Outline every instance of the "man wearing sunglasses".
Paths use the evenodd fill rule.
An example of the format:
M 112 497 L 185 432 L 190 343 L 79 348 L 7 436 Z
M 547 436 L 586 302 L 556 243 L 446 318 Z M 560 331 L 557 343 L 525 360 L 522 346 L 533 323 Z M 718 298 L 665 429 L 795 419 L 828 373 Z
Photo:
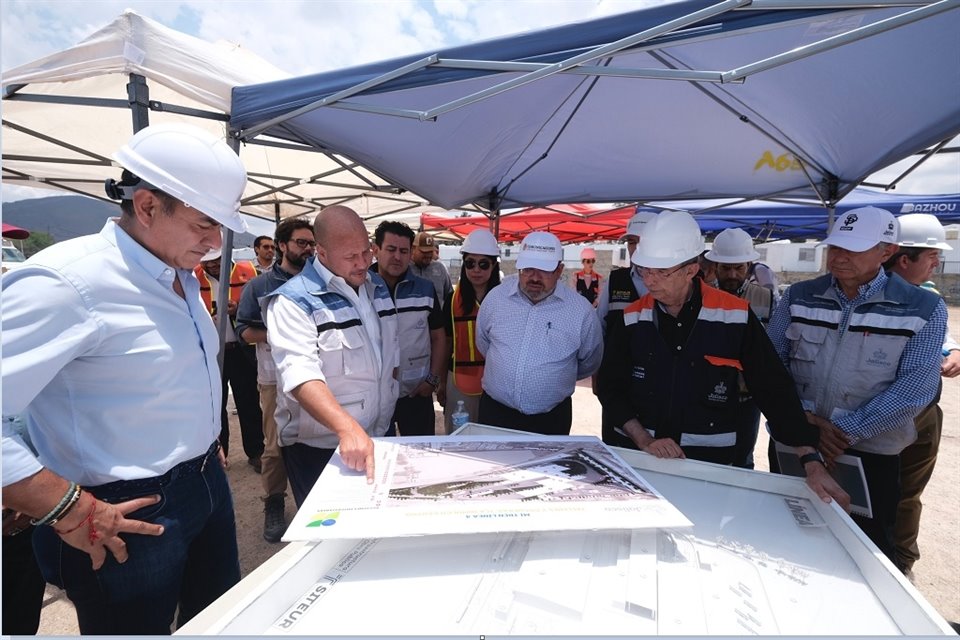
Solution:
M 599 397 L 610 423 L 604 425 L 603 440 L 609 444 L 642 450 L 662 458 L 690 458 L 728 465 L 736 462 L 737 442 L 746 436 L 736 425 L 739 398 L 738 377 L 742 374 L 778 440 L 798 448 L 811 487 L 826 501 L 835 498 L 846 506 L 849 498 L 827 472 L 815 448 L 818 443 L 818 429 L 807 421 L 792 381 L 763 328 L 744 300 L 705 285 L 696 275 L 703 242 L 699 226 L 688 212 L 671 211 L 660 214 L 648 224 L 632 258 L 650 292 L 625 308 L 623 324 L 609 327 L 606 352 L 600 372 Z
M 414 275 L 410 267 L 412 245 L 415 234 L 407 224 L 395 221 L 384 221 L 375 229 L 373 250 L 376 261 L 369 270 L 379 275 L 386 283 L 397 309 L 398 335 L 400 347 L 399 395 L 393 417 L 401 436 L 422 436 L 435 434 L 435 417 L 433 396 L 439 389 L 444 365 L 446 346 L 443 314 L 431 280 Z
M 276 371 L 260 304 L 263 299 L 301 271 L 308 261 L 314 256 L 316 244 L 310 222 L 303 218 L 287 218 L 276 227 L 276 244 L 281 250 L 281 261 L 252 280 L 244 287 L 238 307 L 236 332 L 242 341 L 256 345 L 257 355 L 257 379 L 262 415 L 263 453 L 261 457 L 261 484 L 264 491 L 264 539 L 273 543 L 279 542 L 286 529 L 285 513 L 285 493 L 288 482 L 277 439 L 277 425 L 275 417 L 277 402 L 277 386 Z
M 274 239 L 269 236 L 261 235 L 256 238 L 254 242 L 254 250 L 256 258 L 253 263 L 257 273 L 261 274 L 272 268 L 274 264 L 276 245 Z
M 557 286 L 563 271 L 563 249 L 557 237 L 547 232 L 533 232 L 523 239 L 517 261 L 518 275 L 509 277 L 487 294 L 478 312 L 476 346 L 485 358 L 478 422 L 537 433 L 553 435 L 568 435 L 572 424 L 572 396 L 577 380 L 591 376 L 599 367 L 603 352 L 601 332 L 596 313 L 591 304 L 566 285 Z

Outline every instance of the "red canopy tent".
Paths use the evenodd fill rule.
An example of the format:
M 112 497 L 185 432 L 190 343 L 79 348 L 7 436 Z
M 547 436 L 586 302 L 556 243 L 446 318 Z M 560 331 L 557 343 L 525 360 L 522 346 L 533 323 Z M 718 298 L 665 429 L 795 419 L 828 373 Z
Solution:
M 566 204 L 524 209 L 500 214 L 497 233 L 498 241 L 503 243 L 518 242 L 531 231 L 549 231 L 558 237 L 562 243 L 572 243 L 602 241 L 617 241 L 623 233 L 628 220 L 635 210 L 635 204 L 612 209 L 591 204 Z M 491 229 L 491 219 L 484 214 L 424 214 L 420 217 L 423 230 L 461 240 L 475 229 Z
M 6 223 L 2 223 L 2 237 L 7 238 L 22 240 L 30 236 L 30 232 L 24 229 Z

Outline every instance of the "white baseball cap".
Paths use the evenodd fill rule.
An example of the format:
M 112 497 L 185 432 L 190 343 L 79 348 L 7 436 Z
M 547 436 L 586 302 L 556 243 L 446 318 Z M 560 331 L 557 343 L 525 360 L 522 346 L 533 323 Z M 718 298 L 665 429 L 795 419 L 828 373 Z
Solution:
M 634 215 L 629 219 L 624 233 L 619 239 L 621 242 L 626 240 L 627 236 L 632 235 L 641 238 L 643 229 L 646 225 L 658 215 L 659 211 L 651 208 L 644 208 L 638 207 Z
M 550 232 L 531 232 L 522 241 L 516 264 L 518 269 L 524 269 L 531 268 L 543 271 L 554 271 L 563 259 L 563 250 L 559 239 Z
M 836 246 L 854 252 L 861 252 L 869 250 L 881 242 L 893 244 L 897 244 L 899 226 L 895 217 L 888 210 L 872 206 L 868 206 L 851 210 L 837 217 L 832 230 L 826 239 L 819 244 L 824 245 Z

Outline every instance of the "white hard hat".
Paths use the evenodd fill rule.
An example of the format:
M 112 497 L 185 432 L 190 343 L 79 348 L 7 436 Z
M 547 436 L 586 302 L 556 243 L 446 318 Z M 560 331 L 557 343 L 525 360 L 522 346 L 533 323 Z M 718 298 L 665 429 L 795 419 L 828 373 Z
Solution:
M 209 250 L 201 259 L 201 262 L 207 262 L 215 260 L 221 258 L 222 252 L 223 251 L 219 248 Z
M 696 258 L 703 252 L 704 243 L 699 226 L 691 214 L 685 211 L 663 211 L 647 224 L 631 259 L 632 263 L 638 266 L 650 268 L 669 268 Z
M 635 213 L 628 222 L 624 233 L 619 239 L 621 242 L 626 240 L 627 236 L 633 235 L 641 238 L 645 225 L 655 218 L 658 214 L 658 210 L 647 208 L 642 208 L 638 207 Z
M 752 237 L 745 231 L 739 228 L 728 228 L 719 233 L 714 240 L 712 248 L 704 257 L 708 260 L 718 263 L 733 264 L 748 263 L 758 259 L 761 255 L 754 249 Z
M 952 250 L 952 246 L 946 243 L 945 231 L 942 225 L 934 215 L 921 213 L 914 213 L 898 216 L 900 228 L 898 244 L 902 247 L 932 248 L 944 250 Z
M 597 254 L 596 256 L 596 252 L 593 248 L 587 247 L 582 249 L 580 256 L 580 260 L 591 259 L 596 260 Z
M 189 125 L 171 123 L 148 126 L 137 133 L 112 157 L 124 168 L 154 187 L 196 209 L 236 232 L 246 232 L 246 225 L 239 213 L 240 200 L 246 185 L 246 172 L 237 154 L 222 140 L 201 129 Z
M 836 246 L 854 252 L 861 252 L 869 250 L 882 242 L 890 244 L 898 244 L 898 222 L 888 210 L 872 206 L 868 206 L 851 210 L 838 217 L 830 233 L 820 245 Z
M 516 262 L 517 269 L 524 269 L 531 268 L 543 271 L 553 271 L 557 269 L 563 259 L 563 249 L 559 240 L 554 234 L 547 232 L 532 232 L 523 238 Z
M 483 229 L 477 229 L 468 234 L 460 249 L 461 254 L 469 253 L 494 257 L 499 257 L 499 247 L 495 236 L 489 230 Z

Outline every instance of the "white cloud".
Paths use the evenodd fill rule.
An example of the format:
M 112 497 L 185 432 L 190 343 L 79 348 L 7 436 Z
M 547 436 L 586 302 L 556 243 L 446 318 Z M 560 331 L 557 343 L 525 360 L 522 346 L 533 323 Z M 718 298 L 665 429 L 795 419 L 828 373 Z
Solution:
M 4 0 L 0 5 L 0 67 L 6 70 L 75 44 L 120 15 L 128 7 L 152 19 L 210 41 L 222 39 L 234 42 L 294 75 L 326 71 L 498 37 L 520 32 L 629 11 L 662 2 L 653 0 L 329 0 L 323 2 L 303 0 L 264 2 L 221 1 L 101 0 L 80 2 L 60 0 Z M 900 192 L 960 192 L 960 153 L 931 162 L 900 183 Z M 893 169 L 870 181 L 892 180 L 896 175 Z

